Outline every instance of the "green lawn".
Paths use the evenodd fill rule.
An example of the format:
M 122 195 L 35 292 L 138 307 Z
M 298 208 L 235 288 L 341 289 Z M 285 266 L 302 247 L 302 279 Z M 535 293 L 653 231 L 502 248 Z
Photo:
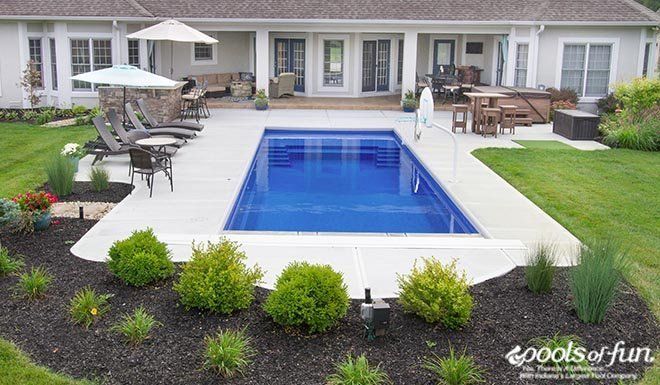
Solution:
M 519 144 L 524 147 L 530 149 L 546 149 L 548 150 L 560 149 L 566 150 L 574 148 L 562 142 L 551 140 L 514 140 L 515 143 Z
M 54 373 L 47 369 L 35 365 L 12 344 L 0 339 L 0 385 L 92 385 L 93 383 L 86 381 L 74 380 L 69 377 Z
M 630 252 L 633 267 L 628 278 L 649 304 L 656 317 L 660 318 L 660 259 L 660 198 L 659 189 L 660 184 L 660 154 L 622 149 L 601 151 L 522 149 L 501 149 L 490 148 L 477 150 L 472 153 L 583 241 L 598 238 L 619 238 Z
M 85 126 L 54 128 L 46 128 L 28 124 L 18 123 L 0 123 L 0 197 L 10 197 L 18 193 L 37 188 L 46 181 L 46 177 L 43 167 L 44 163 L 51 157 L 59 153 L 64 144 L 71 142 L 83 143 L 95 137 L 95 130 L 90 126 Z

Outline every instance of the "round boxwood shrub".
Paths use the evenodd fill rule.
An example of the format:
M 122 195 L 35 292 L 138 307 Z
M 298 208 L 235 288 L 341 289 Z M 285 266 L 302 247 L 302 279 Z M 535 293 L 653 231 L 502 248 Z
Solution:
M 438 260 L 432 257 L 430 258 L 423 258 L 424 266 L 420 268 L 416 261 L 410 274 L 398 276 L 399 290 L 399 300 L 405 312 L 416 314 L 429 323 L 440 323 L 451 329 L 455 329 L 464 325 L 469 321 L 473 306 L 473 300 L 469 292 L 469 285 L 465 273 L 459 274 L 456 270 L 456 260 L 445 266 Z
M 223 239 L 218 243 L 209 242 L 206 246 L 192 244 L 193 251 L 191 260 L 183 266 L 179 280 L 174 284 L 174 290 L 180 295 L 180 301 L 187 309 L 194 308 L 204 309 L 223 314 L 230 314 L 236 310 L 248 308 L 254 299 L 255 286 L 263 276 L 262 270 L 257 266 L 248 269 L 244 262 L 247 258 L 243 252 L 239 250 L 239 244 Z
M 146 230 L 134 231 L 130 237 L 124 240 L 115 242 L 109 251 L 108 267 L 112 273 L 121 279 L 127 284 L 135 286 L 143 286 L 152 282 L 172 276 L 174 272 L 174 265 L 171 259 L 171 254 L 165 243 L 158 241 L 151 228 Z
M 278 278 L 274 290 L 267 299 L 264 305 L 265 311 L 279 324 L 289 327 L 306 327 L 310 333 L 323 332 L 335 325 L 337 321 L 346 315 L 349 305 L 349 297 L 341 273 L 336 272 L 328 265 L 310 264 L 306 262 L 293 262 L 286 267 Z

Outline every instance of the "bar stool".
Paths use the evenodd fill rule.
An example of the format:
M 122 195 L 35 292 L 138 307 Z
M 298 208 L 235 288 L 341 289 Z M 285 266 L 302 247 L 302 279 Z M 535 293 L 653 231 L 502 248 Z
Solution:
M 481 119 L 481 131 L 483 136 L 491 134 L 497 138 L 498 126 L 500 119 L 501 112 L 499 108 L 483 108 L 481 111 L 482 114 Z
M 468 105 L 462 104 L 453 104 L 452 125 L 452 132 L 456 133 L 457 128 L 462 128 L 462 133 L 466 133 L 467 127 L 468 113 L 468 109 L 469 109 Z
M 505 133 L 505 130 L 510 130 L 511 134 L 515 134 L 516 116 L 517 110 L 517 106 L 513 105 L 500 105 L 501 112 L 500 127 L 500 133 L 503 134 Z

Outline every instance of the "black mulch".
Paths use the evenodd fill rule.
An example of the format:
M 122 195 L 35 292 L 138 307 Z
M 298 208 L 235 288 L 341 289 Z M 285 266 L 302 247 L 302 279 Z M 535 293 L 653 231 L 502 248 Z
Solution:
M 62 202 L 101 202 L 118 203 L 131 193 L 132 187 L 130 184 L 114 182 L 111 182 L 108 189 L 100 192 L 93 190 L 90 182 L 85 182 L 75 181 L 72 194 L 65 196 L 58 196 L 58 200 Z M 47 182 L 42 188 L 43 191 L 52 192 Z
M 257 299 L 250 309 L 231 316 L 208 315 L 182 309 L 179 305 L 170 280 L 159 285 L 140 289 L 124 286 L 110 275 L 103 264 L 79 260 L 68 251 L 72 243 L 83 235 L 95 222 L 65 218 L 45 232 L 29 236 L 0 233 L 3 244 L 14 252 L 24 254 L 27 265 L 45 265 L 56 278 L 47 298 L 36 302 L 29 302 L 14 296 L 15 277 L 0 278 L 0 336 L 15 342 L 38 363 L 75 376 L 101 379 L 109 384 L 266 384 L 271 385 L 324 384 L 324 378 L 332 371 L 334 362 L 343 358 L 348 352 L 365 353 L 372 363 L 380 362 L 396 384 L 431 384 L 431 378 L 419 365 L 422 358 L 432 353 L 446 354 L 449 340 L 456 349 L 466 349 L 487 372 L 489 384 L 553 384 L 557 381 L 519 380 L 520 370 L 509 365 L 503 357 L 510 349 L 535 337 L 561 333 L 579 335 L 593 350 L 623 340 L 627 346 L 658 346 L 659 328 L 647 307 L 631 288 L 624 287 L 603 325 L 582 325 L 571 310 L 567 285 L 567 270 L 560 270 L 552 295 L 536 296 L 526 291 L 522 269 L 518 269 L 506 275 L 475 286 L 472 290 L 476 304 L 470 324 L 462 331 L 449 331 L 428 325 L 413 316 L 405 315 L 394 301 L 390 332 L 386 338 L 371 343 L 362 339 L 357 300 L 353 302 L 349 314 L 338 328 L 319 336 L 287 335 L 260 310 L 267 291 L 259 289 Z M 246 327 L 259 354 L 245 376 L 227 380 L 201 370 L 203 337 L 221 328 L 240 328 Z M 99 291 L 114 294 L 111 313 L 88 330 L 70 323 L 67 312 L 68 302 L 76 290 L 90 284 Z M 108 328 L 124 313 L 129 311 L 142 304 L 163 324 L 145 344 L 136 348 L 127 347 L 119 336 L 108 332 Z M 614 366 L 613 372 L 642 373 L 644 365 Z M 435 347 L 429 348 L 426 341 L 438 343 Z

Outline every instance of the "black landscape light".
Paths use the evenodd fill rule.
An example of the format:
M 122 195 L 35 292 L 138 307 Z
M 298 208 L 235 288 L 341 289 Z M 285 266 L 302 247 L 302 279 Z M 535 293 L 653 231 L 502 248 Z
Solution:
M 381 299 L 371 299 L 371 288 L 365 288 L 365 300 L 363 304 L 361 304 L 360 313 L 363 322 L 366 338 L 370 341 L 374 340 L 375 338 L 384 336 L 389 326 L 390 314 L 390 305 Z
M 79 206 L 79 219 L 84 219 L 84 210 L 83 206 Z

